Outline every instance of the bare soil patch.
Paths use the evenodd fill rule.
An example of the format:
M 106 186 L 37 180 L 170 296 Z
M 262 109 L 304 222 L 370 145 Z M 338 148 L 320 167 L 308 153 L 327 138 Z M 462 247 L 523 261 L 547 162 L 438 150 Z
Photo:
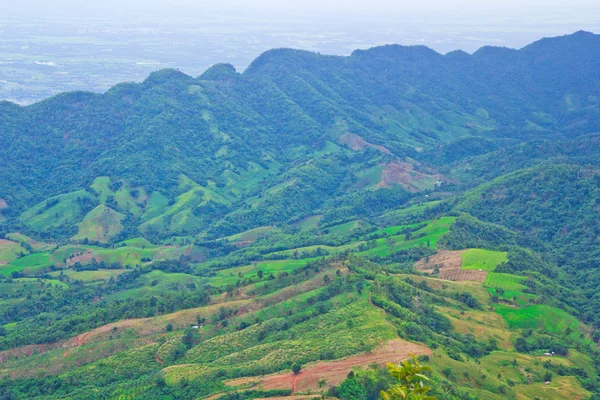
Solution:
M 81 264 L 87 264 L 91 262 L 94 258 L 99 262 L 101 261 L 99 257 L 95 257 L 93 252 L 91 251 L 87 251 L 68 259 L 67 258 L 66 265 L 69 266 L 73 266 L 74 264 L 78 262 Z
M 439 271 L 439 279 L 455 281 L 475 281 L 482 282 L 486 279 L 487 271 L 467 270 L 462 270 L 462 255 L 466 250 L 453 251 L 447 250 L 440 250 L 432 256 L 426 257 L 418 261 L 414 264 L 415 270 L 432 274 L 434 270 L 437 267 Z
M 414 268 L 419 271 L 428 273 L 432 273 L 434 268 L 437 266 L 440 270 L 461 268 L 462 264 L 462 255 L 466 250 L 453 251 L 447 250 L 439 250 L 437 253 L 431 256 L 423 258 L 414 264 Z
M 63 341 L 47 344 L 32 345 L 28 345 L 3 351 L 0 351 L 0 363 L 4 363 L 10 359 L 15 358 L 26 357 L 35 354 L 43 353 L 57 348 L 63 347 L 66 343 Z
M 8 207 L 8 206 L 7 202 L 4 199 L 0 198 L 0 210 L 4 209 Z
M 339 142 L 346 145 L 351 149 L 355 151 L 360 151 L 367 147 L 371 147 L 380 151 L 386 154 L 392 154 L 391 151 L 384 147 L 379 145 L 372 144 L 368 142 L 364 139 L 358 135 L 350 133 L 342 134 L 338 139 Z
M 225 383 L 230 386 L 235 386 L 251 384 L 259 385 L 266 390 L 275 389 L 291 389 L 298 392 L 319 390 L 318 382 L 322 379 L 326 380 L 328 385 L 337 385 L 343 381 L 351 370 L 356 367 L 365 368 L 374 363 L 384 365 L 389 362 L 398 362 L 408 359 L 411 354 L 419 355 L 424 354 L 432 355 L 432 351 L 426 346 L 398 339 L 394 339 L 386 343 L 381 347 L 370 352 L 335 361 L 320 362 L 304 366 L 301 372 L 296 375 L 290 372 L 258 377 L 249 377 L 230 380 Z
M 435 182 L 433 181 L 443 181 L 445 178 L 441 175 L 437 174 L 431 175 L 426 174 L 414 170 L 414 165 L 406 162 L 394 161 L 384 166 L 380 182 L 377 185 L 378 188 L 386 188 L 398 183 L 407 190 L 413 192 L 423 190 L 422 186 L 434 186 Z M 428 181 L 424 185 L 418 183 L 424 180 Z
M 449 280 L 454 281 L 477 281 L 481 282 L 485 281 L 488 271 L 467 270 L 463 270 L 459 268 L 455 268 L 453 269 L 448 269 L 440 270 L 439 279 Z

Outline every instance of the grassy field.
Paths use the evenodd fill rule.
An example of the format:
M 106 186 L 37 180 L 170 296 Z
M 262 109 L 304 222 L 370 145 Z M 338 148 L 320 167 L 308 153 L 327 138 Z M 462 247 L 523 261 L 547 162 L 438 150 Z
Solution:
M 507 254 L 508 253 L 481 249 L 470 249 L 462 253 L 462 269 L 473 270 L 494 271 L 497 266 L 502 263 L 507 261 Z
M 166 273 L 162 271 L 155 270 L 141 276 L 136 281 L 136 288 L 131 289 L 108 296 L 112 299 L 133 299 L 151 295 L 158 295 L 165 292 L 172 291 L 179 291 L 187 288 L 191 285 L 199 286 L 206 282 L 206 278 L 204 278 L 182 273 Z
M 179 189 L 186 191 L 176 197 L 174 204 L 167 203 L 166 209 L 164 203 L 158 195 L 153 194 L 150 198 L 151 203 L 154 196 L 161 207 L 156 208 L 148 208 L 148 212 L 152 213 L 152 218 L 146 218 L 146 212 L 142 217 L 144 223 L 140 225 L 139 230 L 144 233 L 153 232 L 163 233 L 168 232 L 176 235 L 193 233 L 196 228 L 202 223 L 201 219 L 192 212 L 192 208 L 202 207 L 211 201 L 221 204 L 228 204 L 231 202 L 220 194 L 215 191 L 214 183 L 209 182 L 206 186 L 202 186 L 194 182 L 184 175 L 180 175 Z
M 17 258 L 18 258 L 29 253 L 27 250 L 22 247 L 19 243 L 7 240 L 2 239 L 0 242 L 0 265 L 9 263 Z
M 303 364 L 321 359 L 322 354 L 330 354 L 333 360 L 372 349 L 385 341 L 396 337 L 395 329 L 385 321 L 381 311 L 371 306 L 366 295 L 357 298 L 353 295 L 341 295 L 331 300 L 341 305 L 327 313 L 309 319 L 277 334 L 274 332 L 267 335 L 262 343 L 257 341 L 256 337 L 262 328 L 257 326 L 218 337 L 200 344 L 188 352 L 184 364 L 167 368 L 165 372 L 167 381 L 170 385 L 184 379 L 200 378 L 212 370 L 227 367 L 236 359 L 243 369 L 250 371 L 261 370 L 265 373 L 275 372 L 287 369 L 290 363 L 297 361 Z M 276 319 L 270 321 L 268 325 L 278 326 Z M 353 302 L 348 302 L 348 296 L 353 296 Z M 349 325 L 347 320 L 352 320 L 353 324 Z
M 159 247 L 158 245 L 155 245 L 148 241 L 147 239 L 143 238 L 132 238 L 119 243 L 119 245 L 123 245 L 131 247 L 141 248 L 142 249 L 147 249 L 145 248 L 151 249 Z
M 380 236 L 382 235 L 393 236 L 397 235 L 400 232 L 406 229 L 412 229 L 422 224 L 423 223 L 419 224 L 398 225 L 381 228 L 372 233 L 372 234 Z M 427 221 L 425 222 L 429 222 L 431 221 Z
M 302 230 L 312 230 L 317 228 L 321 219 L 323 218 L 323 215 L 315 215 L 304 218 L 293 225 L 298 227 Z
M 87 214 L 83 220 L 78 225 L 79 232 L 72 239 L 76 241 L 80 241 L 86 239 L 102 243 L 106 243 L 112 238 L 120 233 L 124 228 L 121 222 L 126 216 L 104 205 L 99 205 Z
M 189 246 L 185 247 L 165 246 L 162 247 L 153 245 L 145 239 L 133 239 L 126 242 L 132 245 L 128 245 L 114 248 L 106 248 L 94 246 L 74 245 L 67 245 L 59 248 L 52 253 L 52 260 L 56 263 L 63 265 L 65 261 L 70 265 L 79 262 L 83 265 L 91 263 L 92 257 L 99 262 L 101 261 L 107 264 L 117 263 L 123 266 L 128 266 L 132 267 L 143 264 L 149 260 L 158 260 L 177 259 L 187 250 Z
M 128 271 L 124 269 L 120 270 L 111 270 L 101 269 L 94 271 L 76 271 L 72 269 L 65 269 L 67 270 L 51 272 L 50 275 L 54 277 L 57 277 L 61 275 L 61 273 L 65 275 L 69 278 L 75 280 L 80 280 L 86 282 L 90 282 L 107 280 L 111 278 L 119 275 Z
M 49 229 L 80 222 L 83 218 L 82 211 L 77 199 L 87 199 L 95 203 L 93 196 L 87 192 L 82 190 L 54 197 L 43 202 L 31 208 L 22 214 L 20 218 L 28 227 L 37 231 L 43 231 Z
M 555 333 L 562 333 L 568 328 L 576 332 L 581 325 L 579 321 L 566 312 L 558 308 L 546 305 L 535 305 L 523 308 L 518 308 L 502 305 L 496 305 L 496 312 L 503 316 L 511 329 L 542 329 L 548 332 Z
M 503 273 L 489 272 L 485 278 L 484 285 L 488 287 L 498 288 L 509 291 L 520 291 L 526 287 L 521 282 L 525 280 L 525 277 L 509 274 Z
M 246 279 L 257 274 L 258 270 L 262 270 L 266 277 L 270 274 L 277 276 L 277 273 L 282 272 L 290 272 L 305 265 L 313 259 L 301 259 L 299 260 L 278 260 L 262 261 L 251 265 L 227 269 L 218 271 L 216 276 L 210 278 L 210 284 L 217 286 L 223 286 L 236 283 L 239 279 Z
M 364 223 L 360 220 L 354 220 L 356 221 L 352 221 L 337 225 L 327 227 L 325 230 L 327 233 L 334 234 L 343 234 L 348 233 L 354 230 L 359 228 Z
M 30 237 L 26 235 L 17 232 L 15 233 L 10 233 L 6 235 L 6 238 L 19 243 L 22 245 L 27 244 L 32 247 L 36 251 L 48 251 L 56 245 L 53 243 L 49 243 L 41 242 L 37 241 Z
M 0 294 L 14 294 L 18 293 L 22 291 L 27 292 L 36 291 L 40 289 L 42 285 L 49 285 L 63 287 L 68 287 L 69 286 L 65 283 L 55 279 L 22 278 L 16 278 L 18 279 L 13 279 L 11 283 L 0 281 Z
M 590 399 L 591 393 L 582 387 L 575 377 L 570 376 L 568 377 L 557 377 L 547 385 L 544 383 L 536 383 L 529 385 L 519 385 L 515 387 L 519 392 L 531 399 L 559 400 L 563 400 L 567 399 L 572 400 L 577 400 Z
M 253 242 L 257 240 L 259 236 L 266 234 L 271 231 L 275 227 L 271 226 L 266 226 L 264 227 L 260 227 L 256 228 L 243 232 L 227 237 L 228 240 L 234 242 L 242 241 Z
M 405 235 L 398 235 L 376 240 L 377 246 L 368 250 L 357 253 L 363 256 L 387 256 L 397 251 L 423 245 L 428 247 L 435 248 L 440 238 L 449 231 L 456 218 L 454 217 L 443 217 L 437 220 L 428 221 L 426 226 L 415 232 L 411 233 L 411 239 L 407 240 Z M 394 230 L 399 227 L 393 227 Z
M 28 255 L 24 257 L 13 260 L 9 265 L 4 266 L 0 267 L 0 276 L 10 276 L 12 272 L 16 272 L 33 273 L 46 267 L 53 265 L 53 263 L 50 257 L 50 253 L 47 252 L 43 253 L 36 253 Z

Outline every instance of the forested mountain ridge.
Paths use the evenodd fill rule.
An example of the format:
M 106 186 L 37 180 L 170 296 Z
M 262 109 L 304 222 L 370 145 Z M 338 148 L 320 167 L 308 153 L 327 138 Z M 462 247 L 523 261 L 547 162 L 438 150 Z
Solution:
M 394 382 L 380 365 L 416 354 L 433 368 L 430 393 L 444 400 L 600 398 L 600 264 L 600 100 L 600 36 L 581 31 L 567 36 L 540 40 L 520 50 L 486 47 L 471 55 L 458 51 L 442 55 L 424 47 L 383 46 L 338 57 L 288 49 L 268 50 L 241 74 L 228 64 L 217 64 L 195 79 L 176 70 L 156 71 L 140 84 L 122 83 L 104 94 L 66 93 L 25 108 L 1 101 L 0 105 L 0 399 L 191 399 L 204 398 L 241 399 L 320 394 L 345 400 L 374 399 Z
M 579 32 L 569 36 L 539 41 L 520 50 L 486 47 L 472 55 L 453 53 L 443 56 L 423 47 L 388 46 L 355 52 L 350 57 L 334 57 L 293 50 L 272 50 L 262 55 L 242 74 L 235 73 L 232 67 L 217 65 L 196 79 L 173 70 L 157 71 L 142 83 L 118 85 L 105 94 L 69 93 L 24 108 L 3 102 L 0 111 L 3 146 L 0 159 L 4 171 L 0 191 L 9 204 L 22 210 L 47 197 L 88 186 L 100 175 L 124 180 L 136 186 L 170 187 L 176 183 L 181 172 L 202 185 L 219 176 L 231 163 L 234 168 L 246 170 L 250 161 L 264 165 L 271 157 L 286 167 L 294 160 L 313 154 L 346 133 L 358 135 L 367 142 L 382 146 L 398 157 L 415 156 L 416 150 L 431 148 L 442 142 L 466 135 L 520 139 L 559 132 L 570 135 L 598 130 L 598 57 L 600 37 L 589 33 Z

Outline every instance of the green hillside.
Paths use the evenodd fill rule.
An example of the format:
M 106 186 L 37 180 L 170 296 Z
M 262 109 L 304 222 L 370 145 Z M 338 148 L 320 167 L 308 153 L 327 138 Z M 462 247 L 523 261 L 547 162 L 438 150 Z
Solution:
M 394 383 L 384 365 L 410 359 L 411 353 L 432 370 L 426 373 L 432 396 L 440 400 L 600 399 L 600 390 L 600 126 L 600 36 L 580 31 L 572 35 L 541 40 L 519 50 L 485 47 L 472 54 L 453 52 L 443 55 L 421 46 L 381 46 L 340 57 L 287 49 L 268 50 L 240 74 L 230 64 L 217 64 L 195 79 L 176 70 L 158 70 L 142 82 L 117 85 L 104 94 L 66 93 L 26 107 L 0 101 L 0 370 L 0 399 L 309 399 L 374 400 Z

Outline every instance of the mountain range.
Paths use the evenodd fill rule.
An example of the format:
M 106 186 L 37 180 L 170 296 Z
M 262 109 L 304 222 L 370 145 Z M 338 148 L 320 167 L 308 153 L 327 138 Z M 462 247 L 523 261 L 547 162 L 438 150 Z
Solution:
M 423 46 L 386 45 L 337 57 L 290 49 L 267 50 L 241 74 L 228 64 L 217 64 L 196 78 L 174 70 L 159 70 L 140 83 L 122 83 L 101 94 L 81 92 L 65 93 L 26 107 L 0 101 L 0 305 L 0 390 L 15 398 L 247 398 L 323 394 L 344 399 L 375 398 L 386 384 L 385 371 L 376 368 L 347 375 L 350 368 L 416 354 L 434 366 L 434 393 L 441 399 L 599 398 L 600 278 L 600 35 L 582 31 L 566 36 L 539 40 L 519 50 L 486 46 L 472 54 L 456 51 L 443 55 Z M 307 366 L 288 387 L 273 378 L 296 362 Z M 321 364 L 330 365 L 326 383 L 316 386 Z

